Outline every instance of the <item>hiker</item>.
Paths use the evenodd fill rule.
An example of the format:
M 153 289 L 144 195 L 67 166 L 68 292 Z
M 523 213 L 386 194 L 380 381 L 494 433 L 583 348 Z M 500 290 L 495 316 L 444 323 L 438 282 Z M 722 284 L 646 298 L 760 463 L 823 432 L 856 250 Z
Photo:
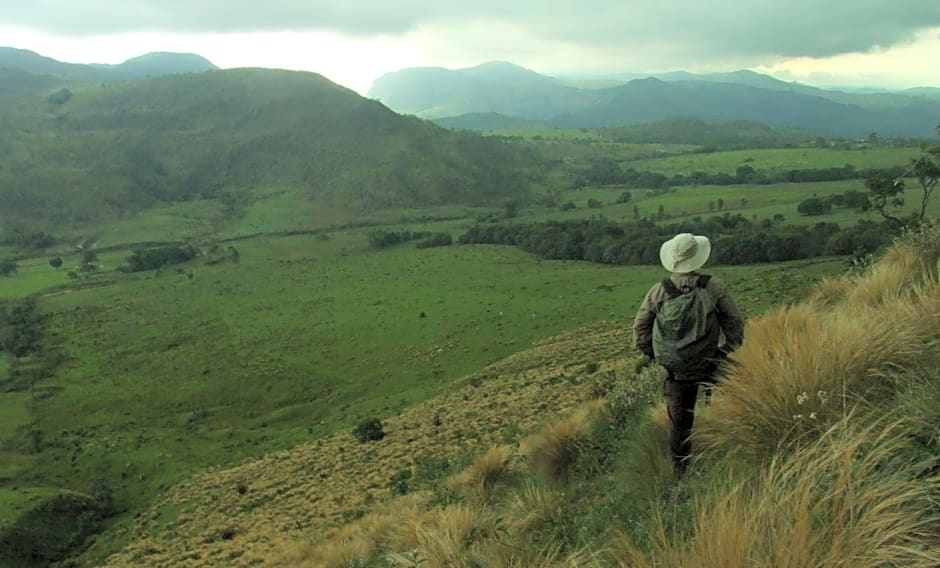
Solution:
M 718 279 L 698 272 L 710 256 L 711 244 L 707 237 L 682 233 L 665 242 L 660 249 L 661 263 L 672 275 L 650 289 L 636 315 L 633 328 L 636 349 L 667 369 L 664 387 L 670 424 L 669 440 L 675 472 L 678 477 L 685 472 L 691 451 L 690 436 L 694 418 L 694 410 L 700 385 L 710 389 L 721 364 L 728 354 L 743 343 L 744 321 L 725 284 Z

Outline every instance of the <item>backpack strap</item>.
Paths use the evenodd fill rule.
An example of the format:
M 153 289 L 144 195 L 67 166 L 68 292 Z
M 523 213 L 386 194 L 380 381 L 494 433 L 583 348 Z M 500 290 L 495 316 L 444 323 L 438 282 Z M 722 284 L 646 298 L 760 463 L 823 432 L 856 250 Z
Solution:
M 672 299 L 681 295 L 681 291 L 677 288 L 670 278 L 665 278 L 661 284 L 666 294 L 668 299 Z
M 706 274 L 702 274 L 698 276 L 697 286 L 700 288 L 705 289 L 707 286 L 711 278 L 711 275 Z

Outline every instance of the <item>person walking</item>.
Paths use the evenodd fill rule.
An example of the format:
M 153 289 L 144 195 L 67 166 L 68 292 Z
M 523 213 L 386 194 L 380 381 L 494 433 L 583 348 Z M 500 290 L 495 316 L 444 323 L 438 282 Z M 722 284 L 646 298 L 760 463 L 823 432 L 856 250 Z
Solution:
M 660 248 L 660 258 L 663 266 L 671 275 L 650 289 L 636 315 L 633 326 L 635 346 L 637 350 L 665 368 L 667 372 L 664 388 L 670 425 L 669 440 L 675 474 L 680 477 L 685 473 L 692 448 L 690 437 L 694 420 L 694 412 L 700 386 L 708 389 L 713 385 L 723 359 L 743 343 L 744 320 L 727 287 L 721 280 L 699 272 L 710 256 L 711 244 L 707 237 L 682 233 L 665 242 Z

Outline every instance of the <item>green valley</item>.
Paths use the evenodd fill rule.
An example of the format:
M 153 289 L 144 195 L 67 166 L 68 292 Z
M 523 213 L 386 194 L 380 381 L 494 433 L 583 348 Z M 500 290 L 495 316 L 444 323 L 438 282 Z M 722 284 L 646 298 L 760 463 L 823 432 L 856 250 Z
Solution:
M 716 257 L 707 270 L 727 282 L 750 319 L 803 298 L 819 283 L 865 267 L 901 232 L 873 211 L 838 205 L 821 214 L 800 215 L 801 202 L 869 192 L 858 172 L 904 171 L 923 150 L 908 139 L 820 147 L 815 137 L 752 125 L 703 127 L 697 136 L 678 139 L 676 123 L 643 126 L 642 132 L 541 127 L 537 130 L 476 133 L 449 130 L 388 109 L 311 73 L 249 69 L 204 72 L 105 84 L 1 70 L 0 112 L 0 260 L 12 263 L 0 282 L 0 566 L 158 565 L 180 563 L 194 536 L 177 527 L 198 526 L 216 556 L 186 557 L 193 565 L 257 565 L 259 557 L 222 548 L 240 532 L 211 524 L 257 511 L 280 519 L 260 527 L 260 543 L 302 539 L 303 530 L 336 527 L 390 501 L 390 469 L 365 445 L 351 446 L 349 431 L 369 418 L 392 424 L 398 458 L 418 449 L 433 470 L 433 451 L 407 445 L 434 439 L 448 454 L 422 482 L 440 481 L 488 443 L 516 443 L 557 409 L 612 390 L 603 377 L 639 378 L 627 330 L 648 286 L 664 277 L 656 256 L 664 232 L 685 227 L 722 227 L 715 248 L 787 233 L 820 236 L 819 253 L 776 263 Z M 362 469 L 370 487 L 341 503 L 308 503 L 295 527 L 266 501 L 232 504 L 233 495 L 252 497 L 271 460 L 289 462 L 320 488 L 337 483 L 336 500 Z M 529 239 L 513 237 L 513 229 L 584 223 L 616 251 L 649 240 L 639 263 L 611 253 L 600 263 L 534 254 Z M 263 499 L 297 499 L 313 486 L 293 485 L 272 474 Z M 909 221 L 919 207 L 917 178 L 902 174 L 908 198 L 888 211 Z M 203 498 L 232 507 L 201 520 L 199 507 L 211 507 L 187 492 L 205 482 L 213 487 Z M 755 178 L 835 169 L 846 175 L 826 180 Z M 501 380 L 526 393 L 525 410 L 499 399 Z M 826 247 L 859 227 L 879 238 L 844 242 L 838 254 Z M 470 424 L 446 423 L 447 439 L 439 431 L 444 416 L 460 411 Z M 724 177 L 724 182 L 692 183 L 695 172 Z M 380 234 L 409 235 L 387 246 L 378 244 Z M 345 476 L 330 481 L 320 460 Z M 936 197 L 927 206 L 927 218 L 940 212 Z M 468 240 L 474 232 L 493 237 L 485 242 Z M 653 400 L 647 384 L 638 399 Z

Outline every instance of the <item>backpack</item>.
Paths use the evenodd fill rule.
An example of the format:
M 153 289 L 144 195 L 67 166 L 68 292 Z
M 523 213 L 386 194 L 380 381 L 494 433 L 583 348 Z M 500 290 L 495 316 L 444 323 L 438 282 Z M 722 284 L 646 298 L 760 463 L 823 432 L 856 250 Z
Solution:
M 705 289 L 710 279 L 709 275 L 700 275 L 696 284 L 690 292 L 682 293 L 668 277 L 661 284 L 667 296 L 656 315 L 653 327 L 652 341 L 655 358 L 658 363 L 672 371 L 692 371 L 703 370 L 712 364 L 718 345 L 720 330 L 716 312 L 717 300 Z

